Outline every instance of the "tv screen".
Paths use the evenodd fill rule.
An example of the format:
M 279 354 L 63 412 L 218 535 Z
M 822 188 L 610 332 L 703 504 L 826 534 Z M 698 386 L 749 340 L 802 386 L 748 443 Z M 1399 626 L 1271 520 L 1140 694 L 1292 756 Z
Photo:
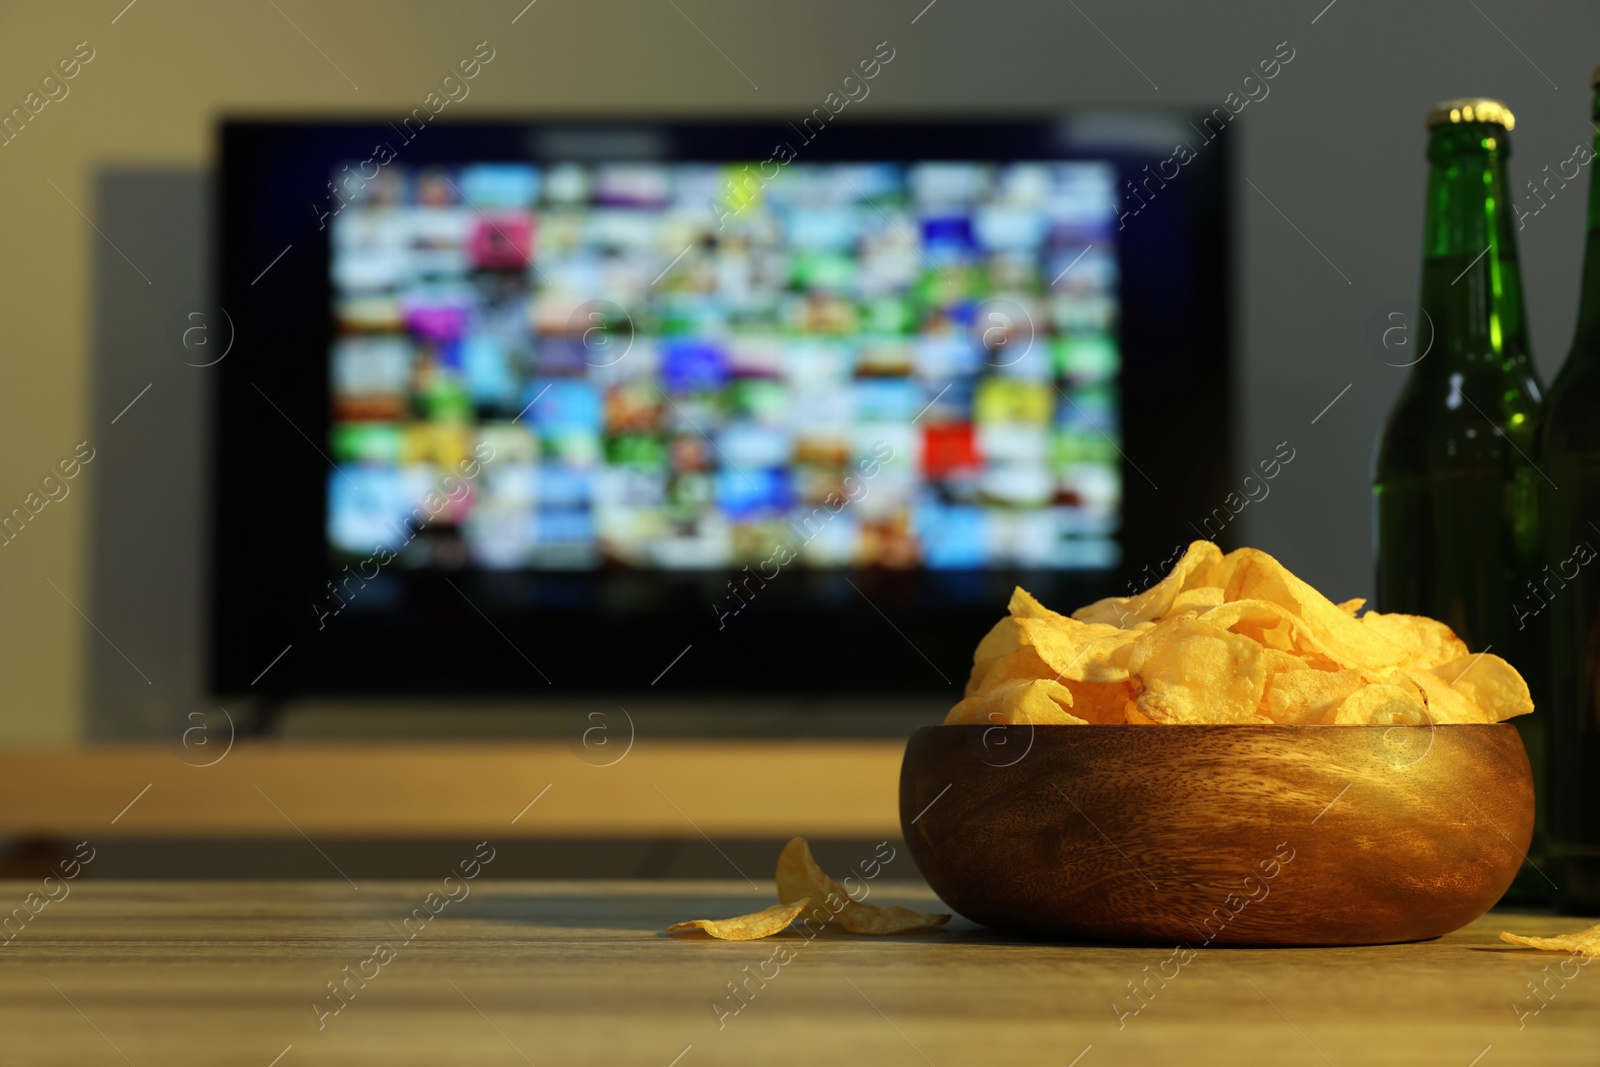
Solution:
M 1169 181 L 1149 181 L 1175 119 L 1145 114 L 981 123 L 840 124 L 806 142 L 787 124 L 507 123 L 409 126 L 240 122 L 224 126 L 219 301 L 236 323 L 236 347 L 218 368 L 213 680 L 218 690 L 292 695 L 339 692 L 927 692 L 959 689 L 971 649 L 1017 582 L 1062 606 L 1133 587 L 1226 494 L 1226 227 L 1221 141 Z
M 731 164 L 583 164 L 479 163 L 415 168 L 396 163 L 355 188 L 330 225 L 330 345 L 327 532 L 335 560 L 355 563 L 382 549 L 399 569 L 706 570 L 791 560 L 813 567 L 1105 569 L 1118 563 L 1121 483 L 1115 168 L 1103 162 L 791 163 L 766 180 Z

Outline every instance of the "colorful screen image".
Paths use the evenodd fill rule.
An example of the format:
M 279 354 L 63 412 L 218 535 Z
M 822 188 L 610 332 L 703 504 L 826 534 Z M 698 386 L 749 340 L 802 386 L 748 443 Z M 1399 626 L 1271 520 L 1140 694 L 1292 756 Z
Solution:
M 770 559 L 781 544 L 802 564 L 818 567 L 1105 569 L 1118 562 L 1121 480 L 1115 168 L 1103 162 L 789 163 L 770 175 L 768 164 L 488 164 L 419 168 L 388 165 L 329 219 L 334 310 L 327 534 L 334 560 L 376 558 L 405 568 L 715 570 Z

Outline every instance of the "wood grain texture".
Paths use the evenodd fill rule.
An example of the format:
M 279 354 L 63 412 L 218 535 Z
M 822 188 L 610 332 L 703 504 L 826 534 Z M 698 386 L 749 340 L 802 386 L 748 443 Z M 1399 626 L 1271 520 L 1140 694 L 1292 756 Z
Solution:
M 1026 943 L 963 922 L 917 937 L 877 939 L 835 934 L 742 944 L 663 935 L 667 923 L 700 914 L 736 914 L 771 902 L 742 883 L 474 883 L 469 897 L 446 907 L 320 1030 L 310 1004 L 344 968 L 364 960 L 439 883 L 164 883 L 114 883 L 79 879 L 66 899 L 48 906 L 0 954 L 0 1060 L 10 1067 L 268 1067 L 340 1065 L 587 1065 L 816 1067 L 826 1063 L 887 1067 L 1049 1065 L 1183 1064 L 1187 1067 L 1468 1064 L 1492 1045 L 1477 1067 L 1593 1064 L 1600 1021 L 1600 974 L 1592 966 L 1559 986 L 1549 980 L 1560 957 L 1514 949 L 1495 940 L 1502 927 L 1545 935 L 1589 920 L 1492 915 L 1436 942 L 1372 948 L 1203 950 L 1168 979 L 1154 978 L 1171 949 Z M 711 1004 L 782 943 L 795 955 L 720 1028 Z M 928 907 L 928 890 L 879 882 L 870 899 Z M 37 885 L 0 882 L 0 903 L 9 908 Z M 1539 1005 L 1525 983 L 1545 983 L 1538 1015 L 1516 1015 Z M 910 862 L 902 853 L 881 877 Z
M 402 743 L 240 742 L 214 766 L 193 766 L 214 755 L 138 745 L 0 752 L 0 835 L 69 838 L 117 836 L 295 837 L 298 829 L 312 835 L 411 838 L 460 835 L 539 836 L 786 836 L 801 831 L 817 836 L 876 837 L 895 833 L 895 783 L 902 747 L 898 741 L 785 742 L 640 740 L 616 762 L 627 737 L 612 737 L 610 751 L 552 742 Z M 546 785 L 550 792 L 517 818 Z
M 943 900 L 962 915 L 987 925 L 1034 935 L 1096 937 L 1164 943 L 1342 945 L 1398 942 L 1438 936 L 1480 917 L 1499 899 L 1524 861 L 1533 823 L 1533 793 L 1528 760 L 1512 724 L 1430 727 L 1306 726 L 1058 726 L 1028 727 L 936 726 L 918 730 L 907 746 L 901 781 L 902 830 L 920 871 Z

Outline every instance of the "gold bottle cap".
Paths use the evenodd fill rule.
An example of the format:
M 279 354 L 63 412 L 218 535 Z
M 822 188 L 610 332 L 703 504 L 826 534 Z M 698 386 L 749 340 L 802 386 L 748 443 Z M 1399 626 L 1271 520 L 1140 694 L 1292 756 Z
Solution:
M 1440 103 L 1428 113 L 1426 123 L 1428 129 L 1447 123 L 1476 122 L 1496 124 L 1511 132 L 1514 127 L 1514 116 L 1504 104 L 1491 98 L 1463 98 Z

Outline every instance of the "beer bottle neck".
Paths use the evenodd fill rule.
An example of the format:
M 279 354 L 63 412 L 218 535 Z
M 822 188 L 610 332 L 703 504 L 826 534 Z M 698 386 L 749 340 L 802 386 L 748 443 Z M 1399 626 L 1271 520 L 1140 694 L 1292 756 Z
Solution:
M 1528 363 L 1526 330 L 1506 163 L 1510 153 L 1507 132 L 1496 123 L 1441 123 L 1431 131 L 1428 150 L 1429 174 L 1421 301 L 1432 326 L 1434 350 L 1416 366 L 1424 374 L 1455 373 L 1472 368 L 1510 371 Z
M 1577 329 L 1574 344 L 1574 355 L 1584 351 L 1594 352 L 1600 349 L 1600 167 L 1593 164 L 1593 154 L 1600 154 L 1600 125 L 1596 125 L 1590 164 L 1590 174 L 1586 235 Z M 1597 90 L 1591 110 L 1592 123 L 1600 123 L 1600 90 Z

